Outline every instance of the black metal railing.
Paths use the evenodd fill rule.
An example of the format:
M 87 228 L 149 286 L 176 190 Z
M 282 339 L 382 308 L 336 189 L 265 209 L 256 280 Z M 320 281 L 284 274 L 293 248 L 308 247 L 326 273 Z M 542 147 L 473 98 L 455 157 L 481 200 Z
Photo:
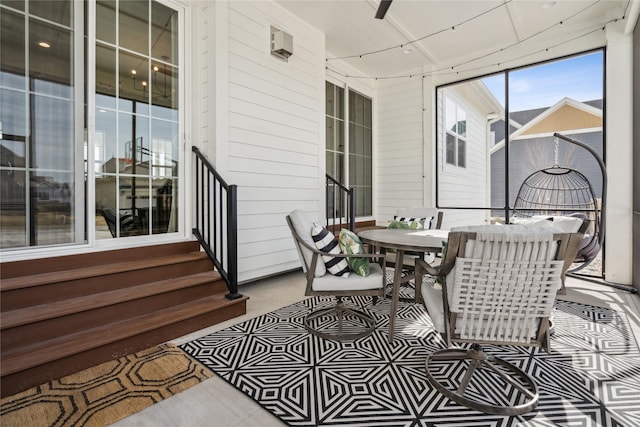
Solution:
M 350 230 L 355 232 L 355 199 L 356 188 L 349 189 L 326 173 L 326 214 L 327 228 L 331 227 L 333 231 L 343 228 L 343 223 Z
M 228 185 L 198 148 L 194 146 L 192 150 L 195 155 L 195 224 L 192 231 L 226 283 L 229 290 L 228 299 L 235 299 L 243 296 L 238 293 L 237 242 L 237 185 Z

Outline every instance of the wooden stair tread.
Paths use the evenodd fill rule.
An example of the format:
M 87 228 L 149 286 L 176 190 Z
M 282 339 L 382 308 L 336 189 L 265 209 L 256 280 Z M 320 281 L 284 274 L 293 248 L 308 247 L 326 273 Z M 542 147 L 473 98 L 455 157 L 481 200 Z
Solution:
M 154 282 L 146 283 L 132 287 L 118 289 L 54 302 L 12 310 L 0 313 L 0 328 L 5 329 L 75 313 L 94 309 L 163 293 L 217 280 L 221 278 L 220 274 L 214 270 L 176 278 L 172 278 Z
M 2 262 L 0 272 L 0 278 L 4 280 L 9 278 L 23 276 L 25 271 L 31 272 L 32 275 L 43 273 L 49 273 L 66 270 L 78 269 L 87 266 L 94 266 L 166 256 L 181 253 L 199 252 L 200 248 L 198 241 L 189 241 L 157 244 L 146 246 L 140 246 L 92 252 L 92 251 L 77 254 L 57 256 L 18 261 Z
M 205 252 L 193 252 L 188 253 L 172 255 L 141 260 L 128 261 L 110 264 L 99 265 L 63 271 L 23 276 L 3 279 L 0 283 L 0 290 L 5 291 L 44 285 L 99 276 L 167 265 L 199 260 L 208 258 Z
M 244 297 L 233 300 L 227 300 L 224 295 L 219 294 L 197 300 L 150 313 L 117 321 L 68 335 L 55 338 L 11 351 L 3 352 L 0 368 L 2 376 L 8 375 L 46 363 L 102 346 L 168 325 L 228 306 L 239 304 L 244 304 L 248 297 Z M 137 326 L 134 328 L 130 327 L 133 322 Z

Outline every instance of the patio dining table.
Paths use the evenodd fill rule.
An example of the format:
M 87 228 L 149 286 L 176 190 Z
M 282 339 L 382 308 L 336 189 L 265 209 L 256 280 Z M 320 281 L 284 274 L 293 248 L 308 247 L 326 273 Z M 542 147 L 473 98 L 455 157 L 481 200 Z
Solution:
M 380 248 L 395 250 L 396 254 L 393 286 L 391 298 L 390 319 L 388 333 L 389 344 L 393 342 L 394 333 L 397 309 L 399 297 L 399 291 L 402 284 L 415 278 L 416 300 L 420 300 L 419 288 L 420 284 L 415 276 L 415 271 L 412 275 L 402 276 L 403 259 L 405 252 L 409 251 L 416 252 L 441 252 L 443 243 L 447 241 L 448 234 L 448 230 L 443 230 L 385 229 L 373 229 L 361 231 L 358 235 L 363 242 L 369 245 L 370 249 L 377 250 Z

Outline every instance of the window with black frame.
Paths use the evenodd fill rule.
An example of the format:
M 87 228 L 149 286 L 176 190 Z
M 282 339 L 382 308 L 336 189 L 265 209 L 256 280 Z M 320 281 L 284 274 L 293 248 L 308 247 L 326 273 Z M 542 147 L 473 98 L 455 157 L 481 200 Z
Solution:
M 587 151 L 558 140 L 553 135 L 557 132 L 587 144 L 603 158 L 604 152 L 604 50 L 600 49 L 568 57 L 438 87 L 437 92 L 436 201 L 438 209 L 452 209 L 447 215 L 450 226 L 508 220 L 513 213 L 514 204 L 520 186 L 528 176 L 536 171 L 558 164 L 581 171 L 592 184 L 597 198 L 602 197 L 601 176 L 598 163 Z

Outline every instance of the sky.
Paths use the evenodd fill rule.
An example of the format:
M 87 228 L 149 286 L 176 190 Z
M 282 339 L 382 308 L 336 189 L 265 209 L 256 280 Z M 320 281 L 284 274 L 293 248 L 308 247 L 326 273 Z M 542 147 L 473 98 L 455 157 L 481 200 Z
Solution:
M 550 107 L 565 97 L 568 97 L 581 102 L 603 98 L 603 51 L 598 51 L 592 53 L 512 71 L 509 73 L 510 111 L 520 111 L 543 107 Z M 504 106 L 504 73 L 496 76 L 483 79 L 483 81 L 491 91 L 499 102 Z

